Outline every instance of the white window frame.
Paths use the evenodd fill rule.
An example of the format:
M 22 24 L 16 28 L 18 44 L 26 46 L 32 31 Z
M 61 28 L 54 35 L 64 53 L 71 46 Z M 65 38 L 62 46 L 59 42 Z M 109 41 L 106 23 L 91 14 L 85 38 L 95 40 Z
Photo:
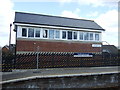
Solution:
M 89 37 L 89 32 L 85 32 L 84 33 L 83 37 L 84 35 L 84 41 L 89 41 L 90 40 Z M 88 33 L 88 40 L 85 40 L 85 34 L 87 34 Z
M 55 30 L 53 29 L 49 29 L 48 38 L 51 39 L 55 39 Z M 54 31 L 53 32 L 53 38 L 50 38 L 50 30 Z
M 42 38 L 45 39 L 49 39 L 49 29 L 43 28 L 42 29 Z M 47 30 L 48 34 L 47 32 L 47 38 L 43 37 L 44 30 Z
M 61 30 L 54 30 L 54 39 L 59 40 L 61 39 Z M 56 31 L 59 31 L 59 38 L 56 38 Z
M 79 31 L 79 39 L 78 37 L 79 41 L 80 41 L 84 41 L 84 32 L 83 31 Z M 81 40 L 80 37 L 80 33 L 83 33 L 83 39 Z
M 64 40 L 62 38 L 62 30 L 60 30 L 60 40 Z
M 65 30 L 64 28 L 64 30 L 49 28 L 51 29 L 47 28 L 35 27 L 30 27 L 18 26 L 17 38 L 21 37 L 22 38 L 28 38 L 41 39 L 46 39 L 59 40 L 74 41 L 86 41 L 84 42 L 89 41 L 93 42 L 91 41 L 100 42 L 101 40 L 102 33 L 98 32 L 92 32 L 88 31 L 88 32 L 81 30 L 82 31 L 70 30 Z M 28 33 L 29 29 L 30 28 L 34 29 L 34 37 L 28 37 Z M 53 30 L 54 32 L 54 36 L 53 37 L 55 38 L 49 38 L 49 34 L 50 30 Z M 27 36 L 22 36 L 22 29 L 25 28 L 27 30 L 26 35 Z M 68 33 L 69 31 L 72 32 L 72 39 L 68 39 Z M 40 37 L 36 37 L 36 35 L 35 35 L 37 30 L 40 30 Z M 47 37 L 45 38 L 43 36 L 43 31 L 46 30 L 47 30 Z M 62 36 L 63 32 L 66 32 L 66 38 L 64 39 L 62 38 L 63 34 Z M 88 40 L 85 40 L 85 33 L 88 33 Z M 74 32 L 78 33 L 77 34 L 77 39 L 74 39 Z M 84 34 L 83 35 L 83 40 L 80 40 L 80 33 Z M 56 38 L 56 32 L 59 31 L 59 38 Z M 95 35 L 98 34 L 99 36 L 99 40 L 96 40 Z M 93 40 L 90 40 L 90 34 L 93 34 Z
M 63 30 L 62 31 L 62 40 L 66 40 L 67 40 L 67 34 L 67 30 Z M 65 31 L 66 33 L 66 38 L 64 39 L 63 38 L 63 32 Z
M 99 41 L 102 41 L 102 33 L 99 33 Z
M 67 31 L 67 40 L 69 40 L 69 41 L 73 40 L 73 31 L 69 30 L 65 30 Z M 72 32 L 72 39 L 68 39 L 68 33 L 69 31 Z
M 71 39 L 77 41 L 79 39 L 78 36 L 79 35 L 78 32 L 79 31 L 73 31 L 72 30 L 73 36 L 72 35 L 73 38 Z M 77 39 L 74 39 L 74 34 L 74 32 L 78 33 L 77 34 Z
M 41 28 L 34 28 L 34 38 L 39 39 L 41 38 Z M 36 37 L 36 31 L 39 30 L 40 30 L 40 37 Z
M 98 33 L 95 33 L 95 41 L 101 41 L 100 40 L 100 34 Z M 98 40 L 96 40 L 96 34 L 98 34 L 99 37 Z
M 21 27 L 21 37 L 24 38 L 28 38 L 28 27 Z M 22 36 L 22 29 L 25 28 L 26 28 L 27 32 L 26 31 L 26 36 Z
M 89 40 L 92 41 L 94 41 L 94 33 L 93 32 L 89 32 Z M 93 39 L 91 40 L 90 38 L 90 34 L 93 34 Z
M 31 27 L 30 28 L 29 26 L 27 31 L 29 32 L 29 29 L 33 29 L 34 33 L 33 35 L 35 35 L 35 28 Z M 27 37 L 30 38 L 34 38 L 35 36 L 31 37 Z M 29 34 L 29 33 L 28 32 L 28 34 Z

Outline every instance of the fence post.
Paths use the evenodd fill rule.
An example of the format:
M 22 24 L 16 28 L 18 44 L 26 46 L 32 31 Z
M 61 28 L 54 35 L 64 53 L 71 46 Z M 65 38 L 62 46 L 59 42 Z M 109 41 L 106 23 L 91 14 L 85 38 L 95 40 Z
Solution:
M 37 70 L 39 68 L 38 64 L 39 62 L 38 58 L 39 56 L 39 52 L 38 54 L 39 48 L 39 46 L 37 46 Z
M 68 56 L 67 61 L 66 65 L 67 63 L 67 67 L 71 66 L 69 65 L 70 61 L 69 56 L 70 58 L 70 54 L 68 52 L 66 56 Z
M 56 53 L 52 53 L 51 56 L 52 54 L 52 67 L 54 68 L 55 67 L 55 63 L 54 59 L 56 55 Z

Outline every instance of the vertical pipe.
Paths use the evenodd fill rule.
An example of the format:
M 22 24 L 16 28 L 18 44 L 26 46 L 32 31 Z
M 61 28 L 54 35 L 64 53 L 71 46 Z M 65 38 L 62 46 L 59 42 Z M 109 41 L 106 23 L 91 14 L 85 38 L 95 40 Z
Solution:
M 10 50 L 11 38 L 11 30 L 12 24 L 10 24 L 10 29 L 9 40 L 9 50 Z

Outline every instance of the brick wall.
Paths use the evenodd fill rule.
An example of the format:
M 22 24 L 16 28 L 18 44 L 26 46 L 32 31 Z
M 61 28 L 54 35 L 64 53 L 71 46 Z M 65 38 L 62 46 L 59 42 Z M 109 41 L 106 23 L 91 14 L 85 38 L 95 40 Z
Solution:
M 67 42 L 63 41 L 59 42 L 53 41 L 55 42 L 51 41 L 45 41 L 47 40 L 43 41 L 38 41 L 24 40 L 17 40 L 16 44 L 17 46 L 16 48 L 17 52 L 20 51 L 25 52 L 23 51 L 27 52 L 25 51 L 29 52 L 28 51 L 32 52 L 30 51 L 35 51 L 37 50 L 37 46 L 39 46 L 39 51 L 44 52 L 83 52 L 83 53 L 88 52 L 95 53 L 93 52 L 97 53 L 95 52 L 101 52 L 101 48 L 99 47 L 92 47 L 92 44 L 94 43 L 85 43 L 81 42 L 83 43 L 77 42 Z

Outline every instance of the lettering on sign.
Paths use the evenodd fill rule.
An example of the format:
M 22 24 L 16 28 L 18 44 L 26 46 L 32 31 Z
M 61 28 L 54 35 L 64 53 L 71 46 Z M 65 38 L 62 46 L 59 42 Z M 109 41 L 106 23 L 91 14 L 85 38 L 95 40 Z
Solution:
M 102 47 L 102 45 L 100 44 L 92 44 L 92 47 Z
M 93 54 L 91 53 L 74 53 L 74 57 L 93 57 Z

